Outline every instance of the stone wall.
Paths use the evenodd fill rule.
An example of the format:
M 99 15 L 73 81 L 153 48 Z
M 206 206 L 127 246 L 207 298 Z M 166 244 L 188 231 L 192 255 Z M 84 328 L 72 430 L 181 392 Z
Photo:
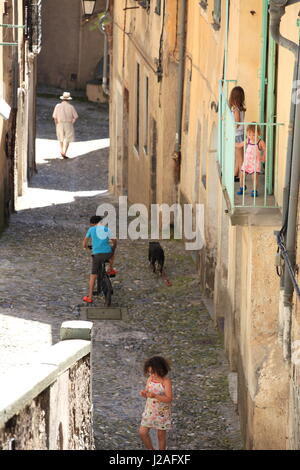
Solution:
M 86 332 L 91 330 L 91 322 L 64 322 L 61 332 L 62 341 L 49 349 L 42 357 L 40 362 L 21 371 L 15 381 L 10 381 L 3 386 L 0 395 L 0 450 L 94 450 L 91 391 L 91 365 L 90 361 L 91 345 L 90 339 L 76 339 L 76 337 L 86 338 Z
M 91 449 L 93 446 L 93 436 L 91 411 L 92 405 L 90 398 L 91 382 L 91 372 L 90 355 L 77 363 L 69 372 L 69 392 L 70 414 L 70 424 L 69 449 Z
M 0 450 L 44 450 L 48 448 L 48 437 L 47 433 L 48 423 L 49 397 L 50 388 L 47 388 L 18 414 L 17 414 L 10 418 L 0 432 Z

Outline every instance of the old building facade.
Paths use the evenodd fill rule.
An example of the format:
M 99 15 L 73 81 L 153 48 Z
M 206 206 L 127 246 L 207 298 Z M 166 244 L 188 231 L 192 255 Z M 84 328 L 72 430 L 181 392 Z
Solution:
M 99 62 L 103 60 L 104 42 L 104 35 L 99 30 L 97 23 L 98 14 L 105 11 L 106 7 L 106 0 L 96 0 L 95 9 L 93 16 L 88 18 L 84 17 L 81 1 L 65 0 L 63 2 L 59 0 L 43 0 L 42 8 L 43 48 L 38 60 L 38 80 L 39 84 L 57 87 L 68 90 L 77 89 L 86 89 L 87 82 L 95 80 L 97 76 L 102 73 L 99 67 Z
M 203 204 L 205 208 L 205 247 L 196 254 L 202 291 L 215 322 L 223 330 L 230 367 L 238 375 L 238 406 L 245 446 L 249 449 L 300 449 L 299 383 L 297 359 L 297 346 L 299 339 L 298 302 L 287 293 L 283 279 L 289 274 L 279 277 L 283 268 L 275 233 L 281 231 L 285 240 L 292 239 L 284 225 L 285 213 L 291 214 L 293 205 L 289 205 L 289 188 L 297 187 L 297 182 L 290 183 L 289 156 L 298 151 L 295 139 L 295 83 L 299 49 L 299 2 L 260 0 L 215 0 L 201 1 L 191 0 L 138 2 L 131 0 L 113 4 L 113 58 L 112 69 L 110 187 L 116 194 L 128 194 L 130 202 L 142 202 L 149 206 L 152 202 Z M 254 122 L 256 130 L 266 145 L 265 159 L 258 189 L 252 186 L 251 176 L 247 178 L 248 191 L 238 196 L 239 184 L 234 182 L 236 127 L 227 101 L 234 86 L 241 86 L 245 92 L 247 109 L 242 127 L 245 138 L 248 125 Z M 290 199 L 297 197 L 295 190 Z
M 10 213 L 14 210 L 18 197 L 22 195 L 27 183 L 35 171 L 35 99 L 36 77 L 36 58 L 40 50 L 41 44 L 40 11 L 41 4 L 40 0 L 8 0 L 1 3 L 0 8 L 1 21 L 0 34 L 1 38 L 0 55 L 0 90 L 3 107 L 9 112 L 0 116 L 0 134 L 1 138 L 0 161 L 0 225 L 1 229 L 7 223 Z
M 288 448 L 291 441 L 287 438 L 289 364 L 285 359 L 279 339 L 280 283 L 276 273 L 275 262 L 277 246 L 274 234 L 282 225 L 282 204 L 289 121 L 293 81 L 294 55 L 281 46 L 276 45 L 269 31 L 268 2 L 234 2 L 221 2 L 217 11 L 217 2 L 203 2 L 199 9 L 195 2 L 189 2 L 187 37 L 187 65 L 192 71 L 190 104 L 185 94 L 185 108 L 189 108 L 189 127 L 183 138 L 180 191 L 189 202 L 199 201 L 205 205 L 205 228 L 206 246 L 199 255 L 199 272 L 203 291 L 210 302 L 212 314 L 217 324 L 224 328 L 225 344 L 232 370 L 238 373 L 239 414 L 246 447 L 255 449 Z M 267 147 L 267 158 L 261 200 L 237 194 L 239 187 L 233 180 L 235 153 L 230 127 L 234 128 L 231 113 L 227 103 L 230 91 L 236 84 L 244 88 L 246 97 L 245 123 L 259 122 Z M 281 32 L 297 43 L 299 31 L 296 24 L 299 5 L 288 7 L 282 21 Z M 210 55 L 200 54 L 206 44 Z M 250 188 L 252 183 L 249 176 L 247 183 Z
M 111 134 L 110 187 L 117 194 L 128 194 L 129 201 L 144 202 L 147 206 L 156 202 L 171 202 L 176 200 L 174 181 L 174 156 L 176 125 L 175 117 L 177 103 L 178 43 L 176 34 L 177 14 L 177 2 L 139 2 L 129 0 L 125 2 L 114 2 L 113 19 L 111 94 L 111 113 L 110 130 Z

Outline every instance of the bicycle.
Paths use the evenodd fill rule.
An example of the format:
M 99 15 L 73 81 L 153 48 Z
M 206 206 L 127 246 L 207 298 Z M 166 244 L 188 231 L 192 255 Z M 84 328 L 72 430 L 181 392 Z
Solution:
M 94 296 L 100 296 L 103 292 L 103 294 L 105 298 L 105 305 L 106 307 L 110 307 L 111 305 L 113 290 L 112 284 L 110 279 L 111 277 L 115 277 L 115 275 L 111 275 L 107 274 L 106 268 L 106 264 L 108 264 L 110 260 L 106 260 L 102 262 L 101 262 L 100 266 L 98 270 L 96 288 L 97 286 L 96 291 L 92 291 Z M 92 251 L 92 245 L 88 245 L 88 249 Z
M 107 273 L 106 268 L 106 264 L 110 262 L 108 260 L 103 262 L 102 262 L 98 272 L 97 279 L 97 290 L 92 294 L 97 296 L 99 296 L 103 293 L 105 300 L 105 306 L 110 308 L 112 299 L 113 291 L 112 283 L 111 282 L 110 277 Z

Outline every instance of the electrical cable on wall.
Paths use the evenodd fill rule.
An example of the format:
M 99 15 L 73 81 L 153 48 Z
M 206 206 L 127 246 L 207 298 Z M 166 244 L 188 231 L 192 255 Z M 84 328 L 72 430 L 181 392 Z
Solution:
M 281 231 L 277 233 L 276 239 L 277 237 L 277 242 L 280 252 L 281 255 L 284 260 L 294 287 L 296 294 L 299 300 L 300 300 L 300 288 L 298 283 L 297 282 L 293 268 L 290 260 L 288 254 L 287 250 L 283 242 L 282 232 Z M 279 272 L 277 267 L 277 274 L 280 276 Z

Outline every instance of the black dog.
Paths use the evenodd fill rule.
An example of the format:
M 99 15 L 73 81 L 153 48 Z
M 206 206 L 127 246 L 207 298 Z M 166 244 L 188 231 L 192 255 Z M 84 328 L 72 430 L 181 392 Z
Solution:
M 149 242 L 149 261 L 153 268 L 153 271 L 155 274 L 156 270 L 156 262 L 158 266 L 160 272 L 162 275 L 163 269 L 165 256 L 164 255 L 164 251 L 159 242 Z

